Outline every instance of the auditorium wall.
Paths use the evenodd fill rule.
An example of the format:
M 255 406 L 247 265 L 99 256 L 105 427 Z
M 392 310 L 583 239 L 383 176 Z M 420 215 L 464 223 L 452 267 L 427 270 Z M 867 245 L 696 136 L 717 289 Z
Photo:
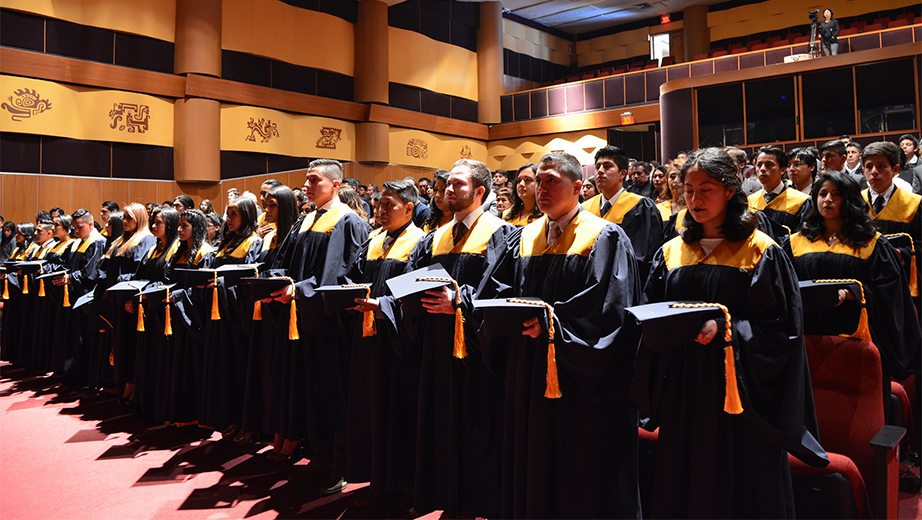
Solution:
M 0 0 L 0 7 L 84 25 L 149 37 L 170 42 L 174 41 L 175 32 L 176 0 Z
M 538 162 L 542 156 L 550 152 L 561 151 L 573 155 L 584 165 L 594 164 L 594 156 L 596 152 L 607 144 L 607 129 L 596 129 L 587 131 L 535 136 L 531 137 L 515 139 L 492 141 L 488 143 L 486 165 L 492 169 L 516 170 L 523 165 L 530 162 Z
M 572 40 L 531 27 L 504 17 L 503 22 L 503 44 L 505 56 L 504 92 L 509 93 L 534 88 L 544 81 L 549 81 L 555 74 L 559 76 L 562 71 L 568 70 L 571 64 L 574 44 Z M 538 72 L 536 66 L 545 69 Z

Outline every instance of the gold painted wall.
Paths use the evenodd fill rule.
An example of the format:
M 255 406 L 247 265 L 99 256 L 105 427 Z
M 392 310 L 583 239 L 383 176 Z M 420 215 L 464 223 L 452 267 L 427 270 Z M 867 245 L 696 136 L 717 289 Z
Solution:
M 529 162 L 537 163 L 545 154 L 554 151 L 560 151 L 568 153 L 576 157 L 582 165 L 594 164 L 594 154 L 601 148 L 607 145 L 607 132 L 604 128 L 585 132 L 574 132 L 507 140 L 493 141 L 488 144 L 486 165 L 492 170 L 498 169 L 515 170 Z
M 3 75 L 0 78 L 0 99 L 4 100 L 0 108 L 0 131 L 64 137 L 83 140 L 110 141 L 173 147 L 173 102 L 169 100 L 142 94 L 111 90 L 100 90 L 66 85 L 48 81 Z
M 449 169 L 454 162 L 463 157 L 470 158 L 481 161 L 485 161 L 487 154 L 486 142 L 452 137 L 416 130 L 397 128 L 390 128 L 389 135 L 389 162 L 394 165 L 402 165 L 438 169 Z
M 640 28 L 578 42 L 577 47 L 579 66 L 581 67 L 604 63 L 611 61 L 631 58 L 642 55 L 649 55 L 650 49 L 648 36 L 682 29 L 684 25 L 681 20 L 664 25 Z
M 326 118 L 291 114 L 274 110 L 249 106 L 221 105 L 221 150 L 227 150 L 266 153 L 299 157 L 321 157 L 337 159 L 343 161 L 353 161 L 355 157 L 355 127 L 353 123 Z
M 222 23 L 222 49 L 246 53 L 275 59 L 288 63 L 336 72 L 350 76 L 354 76 L 354 25 L 336 16 L 292 6 L 276 0 L 223 0 Z
M 175 0 L 0 0 L 0 7 L 75 23 L 149 37 L 174 42 L 176 7 Z
M 478 94 L 478 79 L 477 57 L 475 53 L 461 47 L 433 40 L 419 33 L 396 28 L 388 27 L 388 47 L 389 81 L 422 88 L 439 93 L 452 95 L 476 101 Z

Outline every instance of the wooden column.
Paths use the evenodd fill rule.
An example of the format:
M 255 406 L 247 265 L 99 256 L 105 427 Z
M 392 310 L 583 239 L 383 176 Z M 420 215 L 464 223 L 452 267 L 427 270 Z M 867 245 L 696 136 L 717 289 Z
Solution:
M 355 102 L 389 104 L 388 51 L 388 7 L 386 3 L 378 0 L 359 0 L 358 5 L 358 17 L 354 32 L 355 65 L 354 72 Z
M 215 183 L 220 182 L 220 103 L 216 100 L 196 98 L 177 99 L 174 105 L 174 179 L 178 182 L 196 182 Z
M 707 17 L 708 11 L 708 5 L 694 5 L 683 10 L 683 25 L 684 53 L 685 61 L 691 61 L 695 55 L 702 54 L 710 52 L 710 35 Z
M 477 42 L 478 74 L 478 118 L 480 123 L 486 124 L 501 123 L 500 97 L 503 93 L 503 30 L 502 7 L 501 3 L 497 1 L 480 2 L 480 25 Z
M 180 74 L 194 73 L 221 77 L 221 62 L 222 14 L 221 0 L 176 0 L 176 21 L 174 63 L 175 73 Z
M 358 162 L 369 163 L 389 163 L 389 124 L 366 122 L 364 123 L 357 123 L 355 126 L 356 135 L 355 152 L 355 160 Z

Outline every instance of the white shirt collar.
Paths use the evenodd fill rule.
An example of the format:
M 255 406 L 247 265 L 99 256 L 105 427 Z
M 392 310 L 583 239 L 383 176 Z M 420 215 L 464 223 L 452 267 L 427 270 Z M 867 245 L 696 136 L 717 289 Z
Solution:
M 322 206 L 318 206 L 318 210 L 323 210 L 328 211 L 339 202 L 340 202 L 338 196 L 339 195 L 334 195 L 329 201 Z
M 603 194 L 602 197 L 602 203 L 600 207 L 604 205 L 605 201 L 609 202 L 612 206 L 614 205 L 616 201 L 619 197 L 625 190 L 623 186 L 622 187 L 618 192 L 617 192 L 609 199 L 605 199 Z
M 882 194 L 878 193 L 869 187 L 870 200 L 871 204 L 873 204 L 877 196 L 884 195 L 884 200 L 888 202 L 894 192 L 896 188 L 896 182 L 890 184 L 892 185 Z
M 577 202 L 572 209 L 565 214 L 561 216 L 558 220 L 552 220 L 548 219 L 547 226 L 547 230 L 550 230 L 554 225 L 558 225 L 561 231 L 565 230 L 575 217 L 579 210 L 580 206 Z
M 465 217 L 461 222 L 465 225 L 467 229 L 471 229 L 477 219 L 483 212 L 482 206 L 478 206 Z M 454 216 L 453 222 L 458 222 L 457 215 Z
M 784 189 L 785 188 L 785 184 L 783 180 L 772 190 L 770 191 L 765 190 L 764 186 L 763 188 L 763 192 L 764 191 L 766 195 L 771 194 L 777 195 L 781 193 Z

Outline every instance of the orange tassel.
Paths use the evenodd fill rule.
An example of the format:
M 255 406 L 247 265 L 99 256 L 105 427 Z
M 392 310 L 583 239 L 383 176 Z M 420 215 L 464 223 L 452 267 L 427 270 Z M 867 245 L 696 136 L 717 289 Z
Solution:
M 64 290 L 63 305 L 63 307 L 67 308 L 71 307 L 71 304 L 69 296 L 68 282 L 65 278 Z
M 919 287 L 917 269 L 917 261 L 914 253 L 911 258 L 910 266 L 910 278 L 909 283 L 910 289 L 910 293 L 912 297 L 919 297 Z
M 363 313 L 363 337 L 370 337 L 376 335 L 376 324 L 374 316 L 374 311 L 367 311 Z
M 252 319 L 255 321 L 261 321 L 262 319 L 261 306 L 261 302 L 260 300 L 256 300 L 254 304 L 254 307 Z
M 5 300 L 9 300 L 10 299 L 9 290 L 9 285 L 8 278 L 4 278 L 4 289 L 2 298 Z
M 289 340 L 300 340 L 299 336 L 297 322 L 297 317 L 296 302 L 293 298 L 290 304 L 289 334 Z
M 39 293 L 38 296 L 41 297 L 46 297 L 44 283 L 44 279 L 40 279 Z
M 559 385 L 556 357 L 555 345 L 553 339 L 549 340 L 547 358 L 546 388 L 545 397 L 552 399 L 557 399 L 562 397 Z
M 221 319 L 219 311 L 219 298 L 217 284 L 217 280 L 218 276 L 216 272 L 214 274 L 214 280 L 213 297 L 211 313 L 211 320 L 219 320 Z
M 456 305 L 454 329 L 454 335 L 453 356 L 459 359 L 463 359 L 467 357 L 467 352 L 463 325 L 464 319 L 460 306 L 461 300 L 460 290 L 456 281 L 450 278 L 442 277 L 421 277 L 416 281 L 446 281 L 452 283 L 456 292 Z
M 164 336 L 171 336 L 173 333 L 171 323 L 171 311 L 170 298 L 169 295 L 166 302 L 165 311 L 165 317 Z
M 139 298 L 139 302 L 137 312 L 138 316 L 137 321 L 137 326 L 136 330 L 139 332 L 145 332 L 144 316 L 143 305 Z
M 28 295 L 29 293 L 29 286 L 28 275 L 23 275 L 23 279 L 22 292 L 23 295 Z
M 114 353 L 114 349 L 110 351 L 109 360 L 109 362 L 110 366 L 114 366 L 115 358 Z

